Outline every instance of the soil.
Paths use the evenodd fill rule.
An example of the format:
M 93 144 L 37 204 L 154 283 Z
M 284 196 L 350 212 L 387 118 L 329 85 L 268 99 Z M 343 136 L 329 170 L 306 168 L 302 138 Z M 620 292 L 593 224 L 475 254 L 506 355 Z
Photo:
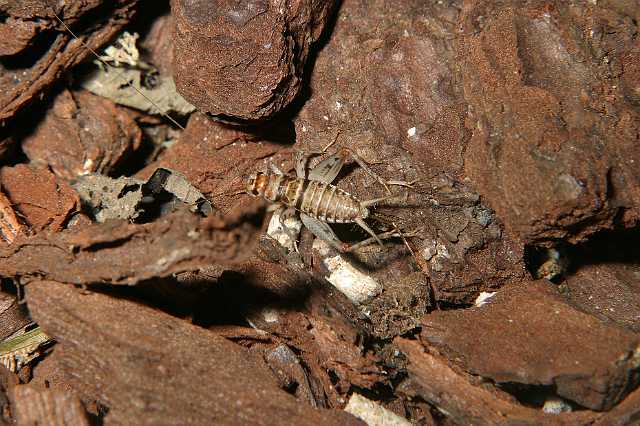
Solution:
M 409 424 L 430 425 L 497 424 L 626 425 L 640 422 L 640 92 L 640 7 L 633 1 L 355 0 L 231 1 L 135 0 L 68 2 L 0 2 L 0 321 L 3 341 L 35 322 L 49 340 L 25 365 L 0 367 L 0 421 L 9 424 Z M 385 198 L 371 207 L 368 227 L 391 238 L 347 252 L 337 251 L 327 235 L 301 225 L 295 212 L 274 211 L 279 205 L 248 193 L 247 179 L 252 173 L 295 174 L 300 152 L 310 154 L 304 169 L 306 176 L 324 159 L 344 152 L 345 163 L 332 183 L 362 201 Z M 343 242 L 354 245 L 370 236 L 361 227 L 337 224 L 331 230 Z

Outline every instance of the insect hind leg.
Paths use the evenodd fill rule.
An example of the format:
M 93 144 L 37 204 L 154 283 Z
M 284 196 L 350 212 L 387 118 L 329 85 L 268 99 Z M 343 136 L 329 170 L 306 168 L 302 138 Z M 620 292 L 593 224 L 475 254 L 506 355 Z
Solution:
M 341 252 L 345 252 L 349 246 L 345 243 L 339 240 L 332 228 L 326 223 L 318 220 L 306 214 L 300 213 L 300 218 L 307 229 L 318 238 L 324 241 L 336 249 Z
M 396 223 L 397 218 L 392 215 L 384 214 L 376 212 L 372 214 L 371 213 L 370 218 L 375 220 L 392 228 L 394 236 L 401 238 L 404 244 L 415 259 L 416 257 L 415 253 L 411 245 L 406 238 L 414 237 L 419 234 L 419 230 L 407 231 L 402 231 Z
M 290 239 L 292 243 L 293 249 L 296 253 L 299 252 L 298 247 L 298 233 L 292 229 L 286 224 L 286 220 L 296 216 L 297 212 L 294 208 L 288 207 L 290 208 L 282 208 L 279 213 L 279 219 L 280 225 Z
M 376 242 L 384 247 L 382 240 L 399 237 L 410 236 L 400 232 L 396 227 L 394 230 L 376 235 L 374 231 L 369 228 L 361 219 L 355 222 L 372 236 L 369 238 L 354 244 L 348 244 L 339 240 L 329 225 L 303 213 L 299 216 L 307 229 L 313 233 L 316 237 L 321 239 L 340 252 L 345 253 L 354 251 L 360 248 Z
M 393 199 L 397 199 L 397 197 L 393 196 L 384 196 L 386 197 L 382 197 L 363 201 L 360 202 L 360 206 L 363 207 L 367 207 L 374 206 L 384 201 L 392 200 Z
M 351 150 L 343 147 L 339 152 L 340 152 L 342 156 L 349 156 L 362 168 L 371 176 L 379 182 L 385 189 L 391 195 L 391 191 L 388 186 L 402 186 L 412 188 L 417 181 L 416 180 L 409 182 L 404 181 L 400 180 L 387 180 L 383 179 L 380 175 L 373 171 L 365 161 L 357 154 Z
M 370 234 L 373 239 L 382 247 L 384 247 L 384 246 L 381 240 L 369 226 L 361 219 L 356 219 L 355 222 L 357 224 L 362 228 L 369 234 Z

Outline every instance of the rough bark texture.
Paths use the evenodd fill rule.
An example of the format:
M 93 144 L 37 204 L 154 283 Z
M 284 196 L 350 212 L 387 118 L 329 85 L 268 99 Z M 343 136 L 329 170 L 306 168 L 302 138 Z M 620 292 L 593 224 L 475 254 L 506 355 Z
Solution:
M 66 285 L 50 281 L 40 281 L 29 284 L 27 297 L 34 317 L 59 343 L 64 353 L 61 367 L 79 374 L 85 383 L 94 385 L 94 392 L 109 408 L 104 424 L 183 424 L 190 421 L 221 424 L 253 424 L 257 425 L 301 423 L 310 424 L 362 424 L 353 417 L 343 412 L 311 409 L 296 403 L 295 398 L 278 389 L 275 380 L 261 360 L 216 334 L 188 324 L 176 318 L 132 302 L 94 293 L 88 294 Z M 109 326 L 96 328 L 97 322 Z M 104 382 L 104 377 L 109 377 L 109 384 Z
M 59 177 L 69 180 L 88 174 L 96 173 L 108 175 L 126 158 L 130 157 L 140 145 L 142 134 L 132 117 L 124 110 L 116 108 L 115 104 L 107 99 L 98 97 L 84 91 L 72 92 L 66 90 L 56 96 L 51 107 L 51 111 L 29 136 L 22 140 L 22 149 L 32 163 L 50 168 Z
M 246 177 L 256 170 L 266 170 L 269 163 L 278 164 L 282 161 L 287 161 L 290 165 L 291 153 L 284 146 L 291 134 L 288 126 L 270 127 L 251 133 L 226 126 L 215 122 L 201 114 L 195 113 L 190 117 L 185 130 L 180 137 L 180 141 L 165 151 L 156 162 L 149 165 L 137 175 L 145 179 L 158 167 L 166 167 L 181 173 L 210 199 L 215 208 L 226 214 L 235 211 L 241 212 L 251 205 L 251 199 L 243 193 Z
M 558 395 L 594 410 L 609 410 L 637 386 L 640 376 L 640 339 L 638 335 L 603 323 L 596 318 L 571 308 L 561 296 L 544 281 L 516 283 L 501 289 L 482 306 L 465 310 L 435 312 L 423 318 L 421 338 L 451 359 L 458 359 L 461 367 L 471 373 L 488 378 L 497 383 L 554 386 Z
M 285 2 L 280 0 L 257 0 L 244 3 L 229 0 L 201 1 L 174 0 L 171 5 L 174 22 L 174 69 L 177 86 L 181 94 L 201 111 L 224 120 L 247 122 L 263 121 L 270 118 L 290 104 L 302 89 L 303 73 L 309 59 L 311 46 L 320 36 L 338 2 L 334 0 L 298 0 Z
M 11 397 L 15 413 L 16 423 L 20 425 L 68 425 L 89 426 L 90 422 L 86 412 L 78 398 L 70 394 L 57 391 L 40 390 L 32 388 L 28 385 L 18 385 L 13 388 Z
M 638 166 L 640 152 L 637 148 L 640 118 L 637 107 L 626 94 L 620 78 L 623 73 L 623 63 L 633 56 L 637 43 L 631 21 L 635 17 L 613 7 L 593 8 L 586 11 L 576 3 L 553 2 L 553 6 L 533 3 L 522 8 L 503 8 L 491 2 L 477 2 L 461 16 L 462 25 L 471 35 L 462 38 L 460 46 L 462 81 L 465 98 L 472 113 L 467 116 L 468 127 L 473 129 L 466 153 L 465 171 L 507 225 L 525 241 L 538 242 L 564 239 L 569 242 L 580 241 L 599 229 L 610 227 L 616 219 L 618 223 L 631 226 L 638 222 L 639 180 Z M 489 17 L 478 21 L 480 15 Z
M 486 384 L 477 383 L 473 378 L 455 371 L 441 357 L 432 355 L 418 342 L 398 338 L 396 343 L 409 359 L 407 368 L 410 374 L 408 380 L 401 386 L 400 391 L 412 397 L 419 397 L 442 409 L 455 424 L 501 425 L 526 424 L 576 425 L 589 424 L 594 421 L 598 424 L 611 424 L 622 425 L 637 418 L 640 414 L 637 406 L 633 406 L 640 396 L 640 392 L 636 391 L 615 410 L 604 415 L 586 411 L 558 414 L 545 414 L 538 410 L 521 405 L 512 397 Z
M 147 279 L 169 276 L 174 273 L 195 270 L 213 263 L 237 263 L 249 258 L 257 237 L 257 229 L 247 222 L 227 220 L 216 217 L 200 220 L 191 213 L 182 211 L 148 224 L 135 225 L 120 221 L 112 221 L 102 224 L 93 224 L 78 230 L 56 233 L 42 233 L 32 237 L 26 237 L 17 240 L 0 254 L 3 261 L 0 270 L 1 276 L 18 278 L 27 281 L 35 277 L 42 277 L 61 282 L 77 284 L 97 283 L 126 284 L 131 285 Z
M 41 0 L 25 2 L 5 2 L 0 6 L 0 10 L 10 18 L 0 26 L 0 32 L 12 34 L 1 38 L 5 41 L 4 53 L 11 56 L 5 59 L 10 66 L 0 65 L 0 85 L 3 89 L 0 93 L 0 121 L 6 120 L 33 101 L 45 89 L 49 87 L 59 78 L 60 74 L 91 55 L 86 46 L 96 50 L 118 33 L 131 17 L 137 0 L 119 0 L 115 2 L 98 0 L 83 2 L 73 2 L 67 5 Z M 79 31 L 74 25 L 90 12 L 107 20 L 95 20 L 92 26 Z M 83 43 L 78 42 L 64 28 L 60 28 L 54 14 L 64 18 L 65 23 L 75 28 Z M 44 40 L 35 43 L 40 32 Z M 22 35 L 14 38 L 16 32 Z
M 78 211 L 80 202 L 77 194 L 66 182 L 59 179 L 47 169 L 42 167 L 19 164 L 14 167 L 3 167 L 0 171 L 0 183 L 7 198 L 10 202 L 13 209 L 20 217 L 30 230 L 37 232 L 46 229 L 56 232 L 64 228 L 71 217 Z

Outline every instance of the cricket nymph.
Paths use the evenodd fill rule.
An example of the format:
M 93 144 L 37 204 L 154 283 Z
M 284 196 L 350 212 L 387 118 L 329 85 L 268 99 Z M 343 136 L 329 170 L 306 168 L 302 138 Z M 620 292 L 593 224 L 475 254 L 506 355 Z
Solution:
M 361 205 L 360 201 L 347 192 L 331 184 L 299 177 L 293 177 L 280 174 L 258 172 L 248 177 L 246 190 L 250 195 L 262 197 L 274 203 L 280 203 L 295 210 L 327 223 L 352 223 L 369 216 L 369 209 Z
M 363 221 L 371 216 L 369 207 L 374 206 L 378 203 L 392 198 L 387 185 L 411 186 L 412 183 L 401 181 L 386 181 L 372 171 L 358 155 L 346 148 L 342 148 L 309 170 L 306 167 L 308 156 L 299 151 L 295 164 L 296 176 L 285 175 L 281 172 L 256 172 L 247 179 L 245 190 L 251 196 L 262 197 L 276 205 L 286 207 L 286 211 L 297 212 L 304 226 L 316 236 L 340 251 L 350 251 L 374 241 L 382 246 L 381 239 L 401 235 L 396 231 L 384 233 L 379 236 Z M 378 180 L 389 192 L 388 196 L 362 201 L 331 183 L 337 176 L 347 157 L 351 157 L 370 175 Z M 331 223 L 355 223 L 369 234 L 371 238 L 352 245 L 340 241 L 330 226 Z M 281 213 L 280 220 L 284 228 L 283 216 Z

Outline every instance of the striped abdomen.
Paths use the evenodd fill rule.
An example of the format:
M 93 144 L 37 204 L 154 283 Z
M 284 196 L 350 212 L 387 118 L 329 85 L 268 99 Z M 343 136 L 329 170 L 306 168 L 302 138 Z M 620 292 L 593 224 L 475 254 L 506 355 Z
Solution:
M 369 213 L 365 208 L 361 209 L 359 201 L 355 197 L 331 184 L 283 175 L 264 173 L 257 173 L 249 178 L 246 191 L 255 196 L 261 196 L 270 201 L 282 203 L 312 217 L 328 223 L 338 223 L 353 222 L 357 219 L 366 217 Z

